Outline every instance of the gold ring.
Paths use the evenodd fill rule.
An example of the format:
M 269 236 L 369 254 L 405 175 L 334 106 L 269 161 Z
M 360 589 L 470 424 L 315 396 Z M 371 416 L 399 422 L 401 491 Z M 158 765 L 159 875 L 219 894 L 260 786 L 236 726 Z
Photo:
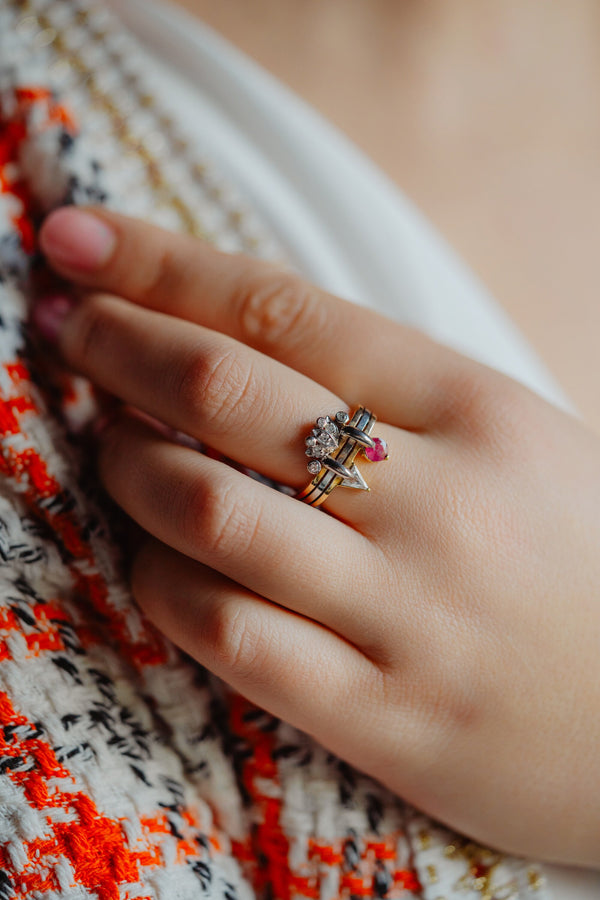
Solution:
M 295 496 L 302 501 L 316 507 L 322 505 L 334 488 L 339 486 L 368 491 L 370 490 L 355 461 L 361 452 L 371 462 L 379 462 L 388 458 L 387 444 L 383 439 L 371 437 L 371 432 L 377 417 L 369 410 L 360 405 L 351 418 L 346 411 L 338 411 L 334 417 L 324 416 L 318 418 L 315 426 L 305 440 L 305 453 L 309 457 L 308 470 L 314 477 L 310 483 Z

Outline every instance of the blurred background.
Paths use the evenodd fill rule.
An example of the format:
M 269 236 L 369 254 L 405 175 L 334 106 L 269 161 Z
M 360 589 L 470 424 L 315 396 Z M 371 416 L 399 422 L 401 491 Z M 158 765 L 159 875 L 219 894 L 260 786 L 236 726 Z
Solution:
M 598 273 L 600 217 L 600 6 L 591 0 L 490 0 L 483 4 L 463 0 L 176 0 L 300 94 L 359 145 L 410 197 L 466 261 L 512 317 L 563 386 L 590 425 L 600 432 L 600 389 Z

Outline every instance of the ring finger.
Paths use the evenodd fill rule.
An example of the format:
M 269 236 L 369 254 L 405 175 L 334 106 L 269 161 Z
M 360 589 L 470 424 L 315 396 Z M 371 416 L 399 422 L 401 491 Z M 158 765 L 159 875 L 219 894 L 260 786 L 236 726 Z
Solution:
M 228 336 L 160 312 L 148 310 L 110 295 L 90 295 L 76 304 L 66 316 L 60 334 L 60 350 L 73 367 L 106 390 L 175 429 L 182 431 L 241 463 L 277 481 L 299 488 L 308 481 L 303 438 L 318 417 L 347 409 L 344 401 L 306 376 Z M 344 495 L 357 492 L 335 491 L 327 507 L 341 515 L 355 515 L 356 503 Z M 370 502 L 368 518 L 375 508 Z

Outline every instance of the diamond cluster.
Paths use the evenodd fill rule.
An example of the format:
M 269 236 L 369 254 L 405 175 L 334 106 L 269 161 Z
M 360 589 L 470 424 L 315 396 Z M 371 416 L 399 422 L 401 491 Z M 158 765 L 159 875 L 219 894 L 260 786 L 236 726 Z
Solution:
M 317 419 L 316 426 L 305 440 L 306 448 L 305 453 L 311 459 L 307 467 L 310 474 L 318 475 L 323 464 L 319 461 L 327 457 L 338 448 L 340 439 L 340 430 L 349 420 L 348 414 L 342 410 L 335 414 L 335 421 L 329 416 L 322 416 Z

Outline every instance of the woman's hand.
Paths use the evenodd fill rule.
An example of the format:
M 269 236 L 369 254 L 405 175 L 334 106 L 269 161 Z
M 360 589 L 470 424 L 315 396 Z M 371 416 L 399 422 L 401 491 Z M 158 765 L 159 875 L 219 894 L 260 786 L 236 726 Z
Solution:
M 600 442 L 583 427 L 516 383 L 429 341 L 424 336 L 320 291 L 283 271 L 247 258 L 224 255 L 199 242 L 106 212 L 65 210 L 50 215 L 41 233 L 42 246 L 54 269 L 85 291 L 74 305 L 55 298 L 38 306 L 35 319 L 69 365 L 125 402 L 122 411 L 100 435 L 99 466 L 108 492 L 151 535 L 132 565 L 133 592 L 146 613 L 174 641 L 251 700 L 295 725 L 423 810 L 471 836 L 509 851 L 587 865 L 600 865 Z M 362 402 L 380 417 L 373 433 L 388 441 L 389 461 L 358 464 L 372 492 L 335 488 L 322 512 L 254 481 L 228 465 L 173 442 L 149 417 L 193 436 L 242 464 L 299 489 L 309 482 L 303 441 L 318 416 L 352 408 Z

